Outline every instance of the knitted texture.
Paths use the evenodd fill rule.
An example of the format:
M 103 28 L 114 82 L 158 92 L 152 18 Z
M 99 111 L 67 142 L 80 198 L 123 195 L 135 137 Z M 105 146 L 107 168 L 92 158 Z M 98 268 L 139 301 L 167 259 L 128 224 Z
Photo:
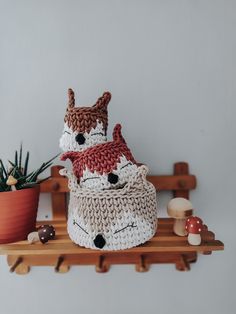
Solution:
M 61 158 L 62 160 L 66 160 L 68 158 L 73 162 L 73 172 L 78 179 L 81 186 L 82 187 L 90 188 L 98 190 L 121 187 L 128 182 L 130 176 L 134 176 L 137 171 L 137 167 L 136 162 L 121 133 L 121 125 L 117 124 L 114 129 L 113 134 L 113 141 L 97 145 L 89 148 L 81 152 L 68 152 L 63 154 Z
M 95 128 L 91 128 L 90 132 L 88 133 L 86 132 L 82 134 L 82 135 L 84 139 L 84 144 L 79 144 L 77 140 L 78 132 L 74 132 L 70 129 L 66 123 L 65 122 L 64 128 L 64 132 L 60 139 L 60 148 L 64 151 L 80 151 L 85 150 L 85 149 L 96 145 L 100 143 L 105 143 L 106 141 L 106 136 L 104 130 L 103 124 L 97 120 L 97 124 Z
M 96 144 L 105 142 L 108 123 L 108 114 L 107 107 L 109 103 L 111 98 L 111 94 L 109 92 L 105 92 L 97 101 L 92 107 L 75 107 L 75 102 L 74 93 L 72 89 L 68 89 L 68 95 L 69 99 L 66 114 L 64 120 L 65 124 L 64 125 L 63 133 L 60 139 L 60 148 L 64 151 L 81 151 Z
M 140 166 L 135 176 L 131 176 L 127 184 L 121 189 L 106 190 L 95 193 L 91 190 L 80 187 L 74 174 L 64 169 L 59 172 L 63 175 L 66 175 L 69 179 L 70 197 L 68 219 L 68 232 L 70 237 L 75 243 L 88 248 L 107 250 L 117 250 L 130 248 L 146 242 L 155 235 L 157 224 L 157 203 L 155 187 L 145 179 L 148 170 L 146 166 Z

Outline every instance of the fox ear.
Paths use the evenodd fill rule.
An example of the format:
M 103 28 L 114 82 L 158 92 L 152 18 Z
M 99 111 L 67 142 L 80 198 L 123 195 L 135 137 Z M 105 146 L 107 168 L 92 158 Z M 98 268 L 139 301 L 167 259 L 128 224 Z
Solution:
M 74 92 L 70 87 L 68 90 L 68 109 L 71 109 L 75 107 L 75 103 Z
M 96 103 L 93 107 L 101 111 L 105 111 L 105 112 L 107 111 L 107 107 L 111 99 L 111 93 L 109 92 L 104 92 L 103 96 L 102 96 L 98 99 Z
M 122 135 L 121 130 L 122 126 L 120 124 L 116 124 L 115 128 L 114 126 L 113 135 L 113 141 L 116 142 L 122 143 L 126 144 L 125 140 Z
M 67 152 L 61 155 L 60 159 L 63 161 L 66 161 L 64 160 L 70 159 L 71 162 L 75 162 L 73 161 L 76 160 L 78 157 L 78 152 L 74 152 L 70 151 L 71 152 Z

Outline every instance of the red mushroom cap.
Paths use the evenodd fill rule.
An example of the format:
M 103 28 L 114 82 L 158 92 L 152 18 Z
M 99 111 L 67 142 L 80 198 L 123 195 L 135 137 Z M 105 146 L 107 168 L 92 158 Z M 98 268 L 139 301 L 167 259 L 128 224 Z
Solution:
M 193 217 L 189 217 L 186 222 L 186 226 L 185 227 L 188 233 L 196 234 L 200 234 L 203 228 L 203 222 L 200 218 L 196 216 L 191 216 Z

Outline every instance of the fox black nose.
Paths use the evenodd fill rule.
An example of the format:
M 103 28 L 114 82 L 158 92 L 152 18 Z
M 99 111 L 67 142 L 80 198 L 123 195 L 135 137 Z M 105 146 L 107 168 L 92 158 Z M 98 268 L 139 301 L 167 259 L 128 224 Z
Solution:
M 85 138 L 83 134 L 82 133 L 78 133 L 75 138 L 76 142 L 80 145 L 81 145 L 85 143 Z
M 119 178 L 118 175 L 111 173 L 109 173 L 108 176 L 108 181 L 113 184 L 117 183 Z
M 98 248 L 102 249 L 106 243 L 105 239 L 104 238 L 101 234 L 99 234 L 95 237 L 94 242 L 95 246 Z

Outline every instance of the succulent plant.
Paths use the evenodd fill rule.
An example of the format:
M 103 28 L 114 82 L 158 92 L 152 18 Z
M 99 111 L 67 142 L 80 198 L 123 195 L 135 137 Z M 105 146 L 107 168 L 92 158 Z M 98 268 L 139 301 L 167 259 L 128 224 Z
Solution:
M 58 155 L 55 156 L 48 161 L 43 163 L 39 168 L 29 173 L 28 174 L 29 155 L 30 155 L 28 151 L 23 162 L 23 157 L 22 144 L 21 144 L 19 152 L 16 149 L 14 161 L 8 160 L 10 166 L 9 168 L 5 167 L 1 159 L 0 160 L 0 192 L 3 192 L 17 190 L 34 187 L 35 185 L 40 183 L 48 179 L 49 177 L 39 180 L 38 181 L 38 176 L 53 164 L 52 160 L 53 161 Z

